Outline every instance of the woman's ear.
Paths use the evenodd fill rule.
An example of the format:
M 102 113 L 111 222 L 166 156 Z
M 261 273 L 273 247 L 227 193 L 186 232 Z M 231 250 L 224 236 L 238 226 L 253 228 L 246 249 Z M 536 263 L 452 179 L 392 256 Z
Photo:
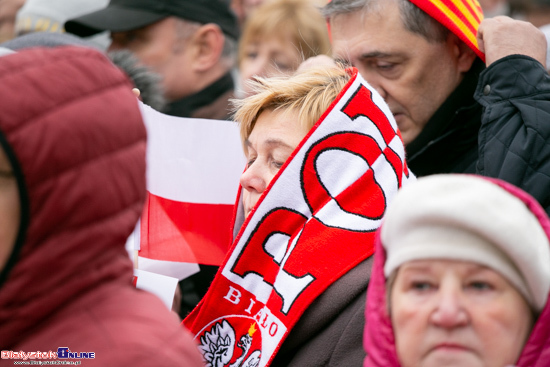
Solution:
M 194 53 L 193 54 L 192 68 L 198 72 L 204 72 L 209 70 L 218 63 L 223 51 L 225 39 L 225 37 L 219 26 L 213 23 L 209 23 L 201 26 L 194 34 L 191 41 Z

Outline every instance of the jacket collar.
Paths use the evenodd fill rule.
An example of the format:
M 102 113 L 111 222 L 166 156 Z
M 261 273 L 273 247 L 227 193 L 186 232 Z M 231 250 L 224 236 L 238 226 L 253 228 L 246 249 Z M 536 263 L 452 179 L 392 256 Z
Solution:
M 234 88 L 234 84 L 232 76 L 230 72 L 229 72 L 204 89 L 195 94 L 178 100 L 168 104 L 164 112 L 169 115 L 181 117 L 202 117 L 200 116 L 195 116 L 195 112 L 211 104 L 227 92 L 232 92 Z M 226 115 L 229 114 L 227 110 Z
M 477 58 L 472 67 L 465 76 L 463 80 L 459 85 L 433 115 L 416 139 L 406 146 L 408 161 L 413 171 L 414 161 L 420 159 L 426 148 L 437 142 L 459 128 L 474 127 L 477 131 L 479 127 L 477 121 L 467 121 L 455 118 L 461 111 L 478 106 L 473 96 L 477 86 L 479 75 L 485 68 L 484 62 Z

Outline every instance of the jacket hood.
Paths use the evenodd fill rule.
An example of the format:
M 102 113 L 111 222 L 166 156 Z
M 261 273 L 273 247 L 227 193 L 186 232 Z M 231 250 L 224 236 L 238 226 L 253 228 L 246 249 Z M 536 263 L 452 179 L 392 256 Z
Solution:
M 132 265 L 124 248 L 125 241 L 138 219 L 145 196 L 145 130 L 136 99 L 131 91 L 132 86 L 124 74 L 111 64 L 105 56 L 92 49 L 63 47 L 54 49 L 31 49 L 0 58 L 0 143 L 7 154 L 16 175 L 21 202 L 21 223 L 16 243 L 6 265 L 0 272 L 0 344 L 4 349 L 16 346 L 53 313 L 106 280 L 131 283 Z
M 382 244 L 379 229 L 376 239 L 376 254 L 367 296 L 367 301 L 365 313 L 366 323 L 364 335 L 364 345 L 367 355 L 364 363 L 364 367 L 375 367 L 379 366 L 396 367 L 400 366 L 395 347 L 395 341 L 391 321 L 387 311 L 386 294 L 386 280 L 384 274 L 384 266 L 386 262 L 386 252 Z M 519 367 L 540 367 L 547 366 L 550 355 L 550 307 L 547 301 L 535 324 L 519 358 L 516 364 Z M 546 235 L 550 240 L 550 221 L 544 210 L 535 199 L 517 187 L 497 179 L 483 178 L 496 184 L 521 200 L 531 212 L 535 215 Z

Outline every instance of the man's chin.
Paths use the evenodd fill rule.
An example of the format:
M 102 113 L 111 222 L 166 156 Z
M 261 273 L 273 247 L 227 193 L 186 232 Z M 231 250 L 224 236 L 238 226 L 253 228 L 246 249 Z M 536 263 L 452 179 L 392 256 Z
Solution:
M 412 136 L 411 135 L 411 134 L 404 133 L 402 132 L 401 134 L 403 142 L 404 145 L 406 146 L 412 142 L 416 137 L 416 135 Z
M 402 139 L 405 146 L 412 142 L 415 138 L 419 135 L 420 131 L 414 128 L 414 126 L 410 120 L 405 115 L 401 114 L 395 114 L 394 117 L 396 121 L 399 130 L 401 134 Z

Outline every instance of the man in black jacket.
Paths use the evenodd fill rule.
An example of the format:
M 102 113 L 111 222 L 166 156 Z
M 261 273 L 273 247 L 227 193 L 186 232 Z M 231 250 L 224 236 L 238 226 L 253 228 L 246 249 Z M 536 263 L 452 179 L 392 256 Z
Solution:
M 173 116 L 215 119 L 227 119 L 230 114 L 228 100 L 233 97 L 234 85 L 230 71 L 234 65 L 239 28 L 237 18 L 230 8 L 228 0 L 141 0 L 111 0 L 106 8 L 70 20 L 65 23 L 66 32 L 85 37 L 104 31 L 110 31 L 112 40 L 109 51 L 125 49 L 132 51 L 142 62 L 162 77 L 162 84 L 165 98 L 169 103 L 164 112 Z
M 409 167 L 418 176 L 440 173 L 475 173 L 503 179 L 524 189 L 532 195 L 550 212 L 550 140 L 550 78 L 545 70 L 545 39 L 541 32 L 528 23 L 501 17 L 485 20 L 478 26 L 482 16 L 472 0 L 461 0 L 462 9 L 473 10 L 459 18 L 469 20 L 457 28 L 449 19 L 456 16 L 457 9 L 446 10 L 453 15 L 446 18 L 433 9 L 441 9 L 443 2 L 435 0 L 333 0 L 323 9 L 330 23 L 335 57 L 351 62 L 386 100 L 401 131 L 406 148 Z

